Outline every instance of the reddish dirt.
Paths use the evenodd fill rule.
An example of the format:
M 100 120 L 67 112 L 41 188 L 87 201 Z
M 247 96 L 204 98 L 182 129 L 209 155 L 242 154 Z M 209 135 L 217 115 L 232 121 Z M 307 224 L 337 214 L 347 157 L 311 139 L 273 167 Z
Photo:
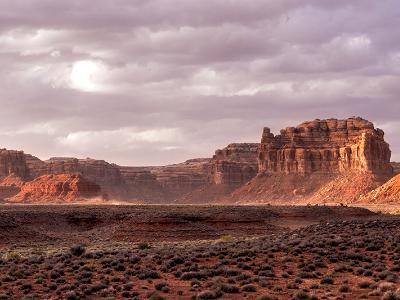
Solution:
M 70 250 L 61 248 L 48 252 L 33 251 L 21 254 L 15 250 L 4 252 L 0 264 L 0 299 L 21 299 L 26 296 L 36 299 L 96 299 L 103 298 L 124 299 L 279 299 L 380 299 L 391 291 L 397 297 L 395 292 L 399 285 L 400 257 L 400 218 L 387 219 L 381 218 L 376 220 L 342 221 L 323 222 L 294 230 L 248 239 L 244 239 L 160 244 L 120 245 L 111 242 L 106 246 L 74 247 Z
M 17 245 L 25 244 L 29 247 L 33 242 L 37 245 L 55 245 L 77 243 L 124 242 L 134 242 L 175 241 L 217 239 L 223 235 L 231 235 L 237 237 L 245 237 L 280 232 L 290 227 L 302 226 L 323 221 L 343 219 L 368 218 L 374 218 L 375 214 L 365 209 L 346 207 L 320 206 L 225 206 L 155 205 L 61 205 L 22 205 L 18 206 L 6 205 L 0 207 L 0 246 Z
M 21 190 L 17 195 L 7 199 L 8 202 L 15 203 L 62 203 L 75 202 L 90 198 L 100 197 L 100 186 L 87 180 L 81 174 L 59 174 L 55 175 L 44 175 L 37 178 L 22 185 Z
M 400 204 L 400 175 L 397 175 L 387 182 L 381 186 L 375 189 L 369 193 L 360 198 L 359 201 L 360 203 L 379 204 Z

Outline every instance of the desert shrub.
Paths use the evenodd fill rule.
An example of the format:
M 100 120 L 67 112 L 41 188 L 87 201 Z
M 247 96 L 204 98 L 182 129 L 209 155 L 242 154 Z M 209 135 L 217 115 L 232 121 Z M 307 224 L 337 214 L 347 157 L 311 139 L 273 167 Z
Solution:
M 133 255 L 129 257 L 128 261 L 132 264 L 136 264 L 140 262 L 141 260 L 141 258 L 140 257 L 136 255 Z
M 371 282 L 365 281 L 361 282 L 357 285 L 361 288 L 364 289 L 370 288 L 369 287 L 371 286 Z
M 344 285 L 340 287 L 339 291 L 342 293 L 347 293 L 351 291 L 350 287 L 346 285 Z
M 239 288 L 237 286 L 233 285 L 225 284 L 221 284 L 220 288 L 222 292 L 227 293 L 239 293 Z
M 132 290 L 133 286 L 133 283 L 131 282 L 129 282 L 125 284 L 124 283 L 123 290 L 128 291 Z
M 238 267 L 244 270 L 251 270 L 252 268 L 250 265 L 242 262 L 241 262 L 237 264 Z
M 299 278 L 308 279 L 306 278 L 311 278 L 312 276 L 310 273 L 303 271 L 299 273 L 298 276 Z
M 79 256 L 83 255 L 86 251 L 86 248 L 82 245 L 75 245 L 70 248 L 70 253 L 74 256 Z
M 32 284 L 28 283 L 24 283 L 21 287 L 21 290 L 31 290 L 33 289 Z
M 167 286 L 167 283 L 165 282 L 160 282 L 155 285 L 156 290 L 161 291 L 162 289 L 163 288 Z
M 385 282 L 381 283 L 380 283 L 377 289 L 380 293 L 384 293 L 385 292 L 393 289 L 394 285 L 393 283 Z
M 225 276 L 229 277 L 234 276 L 238 276 L 240 274 L 238 270 L 232 269 L 227 269 L 224 271 L 225 275 Z
M 299 289 L 299 286 L 297 284 L 293 283 L 288 283 L 286 286 L 287 289 Z
M 292 299 L 293 300 L 305 300 L 318 299 L 314 296 L 310 296 L 307 292 L 303 291 L 300 291 L 296 293 Z
M 392 291 L 388 291 L 382 296 L 381 300 L 400 300 L 400 295 L 397 293 Z
M 155 271 L 150 269 L 140 269 L 142 270 L 138 271 L 137 277 L 142 280 L 145 279 L 156 279 L 160 278 L 159 273 Z
M 262 295 L 264 296 L 260 296 L 255 299 L 258 300 L 274 300 L 274 298 L 271 298 L 273 297 L 266 295 Z
M 373 272 L 371 270 L 367 270 L 362 274 L 365 276 L 369 277 L 373 275 Z
M 203 291 L 197 294 L 196 299 L 201 300 L 207 300 L 218 299 L 220 297 L 217 293 L 216 291 L 212 290 L 205 290 L 207 291 Z
M 5 256 L 4 254 L 4 259 L 8 261 L 16 261 L 16 262 L 21 260 L 22 258 L 20 254 L 16 252 L 8 252 Z
M 147 297 L 150 300 L 165 300 L 165 298 L 161 296 L 156 292 L 151 292 L 153 293 L 149 293 Z
M 119 271 L 121 272 L 126 270 L 125 266 L 121 263 L 118 263 L 114 268 L 114 270 Z
M 129 298 L 130 296 L 130 295 L 129 291 L 123 291 L 121 294 L 121 296 L 125 298 Z
M 299 284 L 303 283 L 303 280 L 300 278 L 296 278 L 295 281 L 295 283 Z
M 256 292 L 257 290 L 256 286 L 249 284 L 245 285 L 240 289 L 244 292 Z
M 185 272 L 187 273 L 183 273 L 180 277 L 183 281 L 184 280 L 201 279 L 205 277 L 206 276 L 202 273 L 198 272 Z
M 78 300 L 80 299 L 75 292 L 69 292 L 65 294 L 65 296 L 66 300 Z
M 383 272 L 379 274 L 378 273 L 378 277 L 382 280 L 386 280 L 392 282 L 396 282 L 398 278 L 399 277 L 395 274 L 389 271 L 385 271 Z
M 170 289 L 168 286 L 165 286 L 160 290 L 165 293 L 169 293 Z
M 138 244 L 138 248 L 141 250 L 150 249 L 151 247 L 151 245 L 149 243 L 143 242 Z
M 322 284 L 333 284 L 334 282 L 333 278 L 330 276 L 326 276 L 322 278 L 320 282 Z

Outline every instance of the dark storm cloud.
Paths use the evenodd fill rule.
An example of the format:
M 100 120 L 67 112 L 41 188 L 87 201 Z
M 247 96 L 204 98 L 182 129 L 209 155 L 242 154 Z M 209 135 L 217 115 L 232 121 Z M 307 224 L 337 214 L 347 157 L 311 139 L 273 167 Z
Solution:
M 397 0 L 339 0 L 256 0 L 252 1 L 226 0 L 189 1 L 185 0 L 154 1 L 103 0 L 99 1 L 5 0 L 0 2 L 0 133 L 3 147 L 21 149 L 44 158 L 54 155 L 98 157 L 123 164 L 159 164 L 179 161 L 196 156 L 211 156 L 215 149 L 236 141 L 258 142 L 262 126 L 270 126 L 275 133 L 282 127 L 294 125 L 307 119 L 333 117 L 343 118 L 359 114 L 386 130 L 386 138 L 391 143 L 394 159 L 400 160 L 399 119 L 400 36 L 398 31 L 400 16 Z

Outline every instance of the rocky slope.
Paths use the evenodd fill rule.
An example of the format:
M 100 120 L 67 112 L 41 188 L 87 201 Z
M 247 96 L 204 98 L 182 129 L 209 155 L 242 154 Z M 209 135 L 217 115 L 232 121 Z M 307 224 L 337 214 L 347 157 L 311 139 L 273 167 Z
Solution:
M 382 176 L 378 174 L 368 173 L 370 172 L 362 173 L 350 171 L 348 172 L 337 176 L 320 187 L 307 201 L 307 203 L 318 204 L 343 203 L 356 203 L 360 201 L 361 197 L 376 188 L 385 183 L 388 178 L 387 176 Z
M 359 203 L 378 204 L 400 204 L 400 175 L 397 175 L 381 186 L 378 187 L 367 194 L 359 198 Z
M 372 122 L 359 118 L 350 118 L 345 120 L 332 119 L 308 121 L 295 127 L 291 127 L 281 130 L 280 135 L 274 136 L 268 128 L 264 128 L 259 151 L 259 171 L 257 177 L 244 186 L 235 191 L 231 196 L 224 199 L 224 201 L 240 203 L 261 202 L 286 203 L 313 202 L 317 203 L 324 202 L 352 202 L 358 199 L 360 195 L 378 186 L 392 176 L 393 169 L 390 163 L 391 152 L 388 145 L 384 140 L 384 134 L 382 130 L 374 128 Z
M 101 198 L 101 191 L 100 186 L 87 180 L 81 174 L 60 174 L 56 175 L 44 175 L 24 184 L 18 194 L 8 199 L 8 202 L 19 203 L 60 203 L 82 201 L 86 201 L 93 198 Z
M 21 187 L 23 186 L 25 182 L 19 177 L 14 175 L 10 175 L 6 177 L 5 177 L 0 180 L 0 203 L 5 201 L 4 200 L 17 194 L 21 191 Z

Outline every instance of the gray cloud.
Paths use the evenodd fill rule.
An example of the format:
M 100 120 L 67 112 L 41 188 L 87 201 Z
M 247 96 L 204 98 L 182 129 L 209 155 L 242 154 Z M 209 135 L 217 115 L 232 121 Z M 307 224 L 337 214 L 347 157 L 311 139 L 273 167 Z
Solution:
M 330 117 L 342 118 L 359 115 L 369 119 L 384 129 L 393 151 L 393 159 L 400 160 L 399 119 L 400 36 L 397 31 L 400 15 L 397 0 L 354 0 L 350 1 L 292 0 L 217 1 L 157 0 L 148 1 L 108 0 L 91 1 L 87 0 L 60 1 L 44 0 L 5 0 L 0 2 L 0 132 L 3 147 L 25 150 L 42 158 L 59 155 L 102 158 L 116 163 L 133 165 L 162 164 L 181 161 L 188 158 L 211 156 L 214 150 L 234 141 L 258 142 L 262 126 L 270 126 L 276 133 L 281 128 L 299 123 L 307 119 Z

